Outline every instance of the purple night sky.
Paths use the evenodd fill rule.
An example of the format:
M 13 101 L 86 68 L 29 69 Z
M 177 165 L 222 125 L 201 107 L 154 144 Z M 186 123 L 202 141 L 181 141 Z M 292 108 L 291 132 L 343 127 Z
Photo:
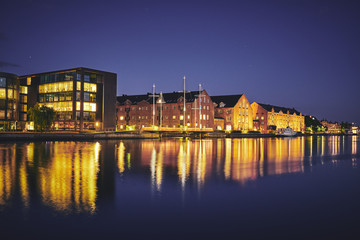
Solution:
M 298 1 L 294 0 L 274 1 L 228 1 L 224 0 L 212 1 L 207 0 L 201 1 L 137 1 L 98 1 L 30 0 L 26 1 L 9 0 L 0 2 L 0 71 L 21 75 L 77 67 L 86 67 L 118 73 L 118 94 L 142 94 L 152 91 L 152 84 L 156 83 L 157 91 L 168 92 L 182 90 L 182 78 L 186 74 L 189 90 L 197 90 L 199 82 L 212 95 L 245 93 L 249 100 L 295 108 L 305 114 L 313 114 L 320 119 L 324 118 L 335 121 L 348 121 L 360 124 L 360 99 L 358 95 L 360 87 L 360 2 L 352 0 Z

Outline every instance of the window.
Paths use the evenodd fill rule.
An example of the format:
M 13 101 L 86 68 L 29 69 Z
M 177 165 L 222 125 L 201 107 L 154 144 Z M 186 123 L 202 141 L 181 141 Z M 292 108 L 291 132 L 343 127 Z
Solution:
M 21 95 L 20 98 L 20 102 L 25 103 L 27 103 L 27 96 L 25 95 Z
M 97 87 L 96 84 L 84 82 L 84 91 L 91 92 L 95 92 L 97 91 Z
M 90 93 L 86 92 L 84 92 L 84 100 L 85 102 L 89 102 L 90 100 Z
M 80 91 L 81 89 L 81 82 L 76 82 L 76 90 Z
M 72 91 L 73 89 L 73 82 L 58 82 L 56 83 L 51 83 L 39 85 L 39 93 L 46 93 L 57 92 Z
M 7 89 L 4 88 L 0 89 L 0 99 L 6 99 L 6 90 Z
M 88 75 L 84 75 L 84 82 L 90 82 L 90 76 Z
M 2 77 L 0 77 L 0 87 L 1 87 L 5 88 L 6 86 L 6 78 Z
M 0 110 L 0 119 L 4 119 L 5 117 L 5 111 L 4 110 Z
M 78 73 L 76 79 L 79 81 L 81 81 L 81 74 Z
M 27 112 L 27 105 L 25 104 L 21 104 L 21 111 L 23 112 Z
M 25 94 L 29 93 L 28 92 L 28 90 L 26 86 L 20 86 L 20 93 Z
M 173 119 L 176 119 L 176 117 L 177 116 L 173 115 Z

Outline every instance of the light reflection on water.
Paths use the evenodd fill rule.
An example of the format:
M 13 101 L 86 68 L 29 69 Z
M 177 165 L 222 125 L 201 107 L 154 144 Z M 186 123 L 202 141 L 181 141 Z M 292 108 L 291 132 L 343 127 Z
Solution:
M 0 210 L 11 204 L 17 195 L 20 199 L 24 208 L 30 208 L 34 197 L 38 195 L 43 205 L 50 207 L 57 212 L 72 213 L 95 213 L 102 188 L 108 188 L 107 184 L 114 184 L 116 174 L 122 177 L 132 174 L 148 175 L 149 185 L 152 194 L 166 191 L 163 187 L 164 183 L 176 177 L 182 192 L 188 184 L 194 184 L 199 191 L 206 186 L 208 181 L 236 182 L 243 186 L 248 182 L 271 175 L 277 175 L 295 173 L 303 173 L 310 170 L 317 159 L 322 164 L 326 163 L 326 158 L 330 159 L 332 164 L 336 167 L 339 161 L 338 156 L 349 155 L 353 169 L 357 167 L 359 148 L 359 137 L 355 136 L 350 137 L 333 136 L 329 137 L 307 137 L 262 139 L 258 138 L 225 139 L 185 140 L 167 140 L 163 141 L 135 140 L 92 142 L 48 142 L 0 144 Z M 116 169 L 116 173 L 108 169 Z

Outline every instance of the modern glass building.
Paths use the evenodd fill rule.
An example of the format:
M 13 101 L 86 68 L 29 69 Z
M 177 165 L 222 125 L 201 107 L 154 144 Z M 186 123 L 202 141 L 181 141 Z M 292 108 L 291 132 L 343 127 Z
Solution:
M 0 72 L 0 130 L 16 130 L 17 128 L 18 113 L 17 108 L 18 110 L 19 92 L 19 83 L 18 76 L 14 74 L 8 73 Z
M 54 130 L 115 130 L 116 122 L 116 88 L 117 74 L 86 68 L 74 68 L 63 70 L 27 75 L 18 77 L 12 74 L 1 73 L 0 78 L 0 120 L 10 121 L 20 121 L 22 127 L 25 127 L 25 122 L 28 121 L 27 111 L 36 104 L 43 105 L 53 108 L 57 113 L 54 125 Z

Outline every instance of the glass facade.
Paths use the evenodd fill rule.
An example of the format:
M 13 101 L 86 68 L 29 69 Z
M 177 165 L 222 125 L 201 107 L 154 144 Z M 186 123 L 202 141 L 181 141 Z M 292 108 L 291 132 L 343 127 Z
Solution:
M 61 121 L 70 121 L 75 123 L 66 125 L 71 128 L 79 127 L 81 121 L 85 129 L 88 128 L 92 129 L 95 128 L 97 105 L 96 101 L 97 99 L 97 80 L 99 76 L 96 74 L 88 72 L 72 71 L 71 72 L 63 73 L 45 74 L 40 76 L 40 83 L 38 87 L 38 101 L 40 105 L 45 105 L 54 109 L 57 113 L 55 126 L 58 128 L 67 128 L 65 123 L 61 123 Z
M 0 73 L 0 130 L 12 130 L 16 129 L 17 112 L 19 95 L 19 86 L 17 76 L 12 74 L 4 73 Z
M 10 121 L 19 122 L 23 129 L 29 120 L 27 111 L 36 104 L 53 108 L 56 112 L 56 118 L 54 124 L 54 129 L 64 130 L 95 129 L 95 127 L 104 128 L 106 125 L 107 129 L 114 127 L 109 119 L 104 125 L 105 115 L 111 116 L 112 109 L 109 107 L 110 99 L 106 98 L 108 102 L 106 106 L 104 104 L 104 80 L 105 78 L 110 80 L 106 91 L 110 93 L 116 102 L 116 95 L 112 90 L 116 88 L 116 74 L 103 72 L 85 68 L 76 68 L 55 72 L 36 74 L 18 77 L 12 74 L 0 72 L 0 130 L 3 122 Z M 110 119 L 110 117 L 105 118 Z

